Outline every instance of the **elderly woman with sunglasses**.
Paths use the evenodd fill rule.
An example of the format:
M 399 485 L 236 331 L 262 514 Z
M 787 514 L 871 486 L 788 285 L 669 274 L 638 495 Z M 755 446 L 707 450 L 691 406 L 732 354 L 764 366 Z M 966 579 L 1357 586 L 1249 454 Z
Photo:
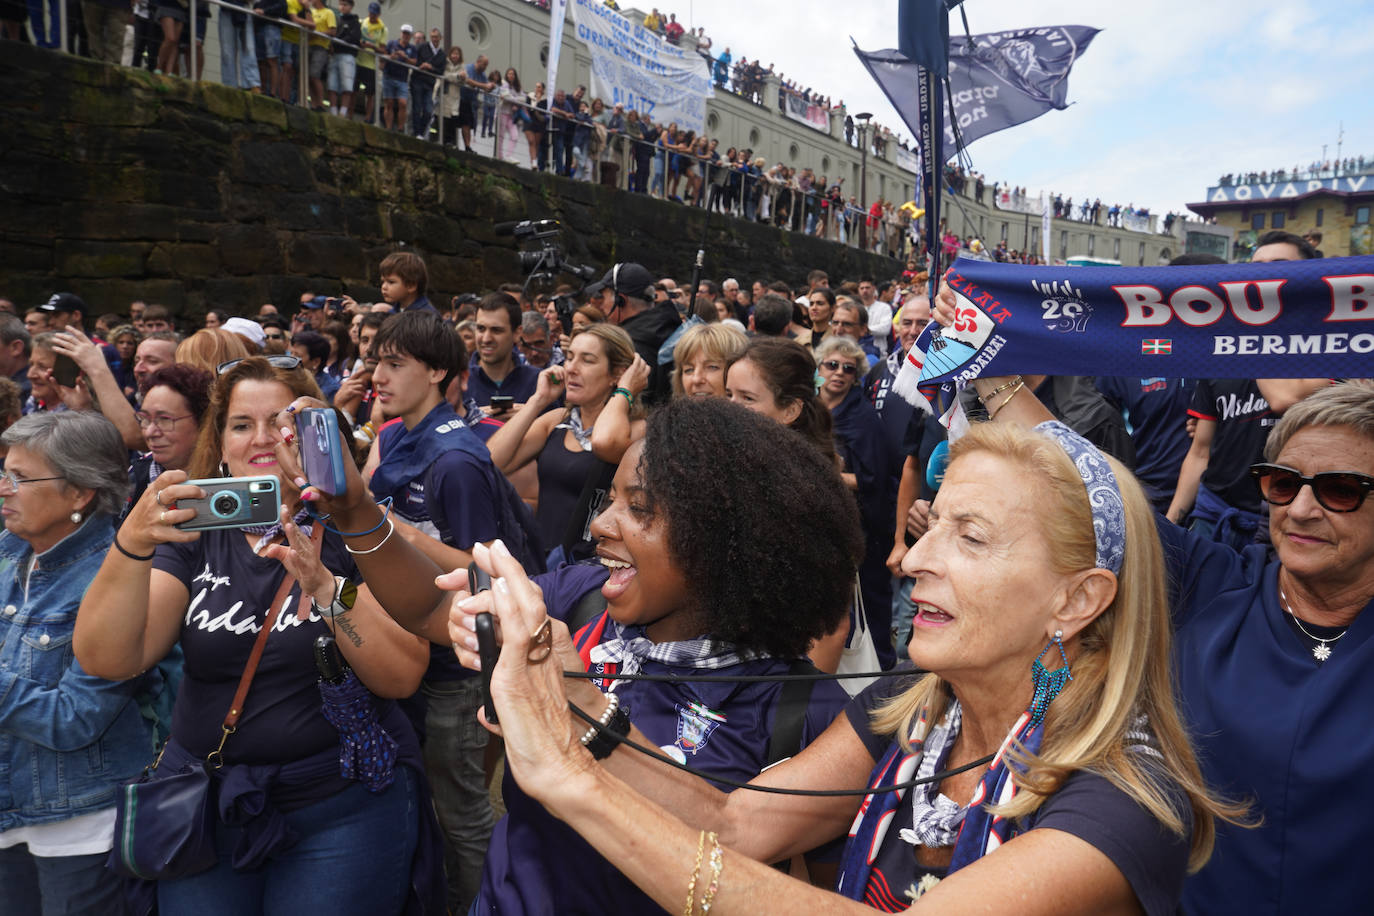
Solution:
M 865 554 L 859 570 L 861 592 L 880 663 L 888 669 L 895 660 L 890 633 L 891 573 L 885 564 L 895 535 L 893 507 L 896 499 L 897 471 L 893 466 L 884 428 L 874 408 L 863 395 L 859 380 L 868 369 L 864 351 L 852 338 L 832 333 L 815 350 L 820 382 L 818 398 L 831 414 L 837 452 L 842 460 L 843 479 L 856 494 L 865 533 Z
M 1374 809 L 1374 742 L 1368 725 L 1374 690 L 1374 504 L 1366 500 L 1374 484 L 1374 388 L 1363 382 L 1328 387 L 1291 407 L 1267 439 L 1265 461 L 1250 470 L 1269 506 L 1274 559 L 1259 545 L 1239 551 L 1200 538 L 1160 518 L 1158 525 L 1174 590 L 1175 660 L 1183 707 L 1209 785 L 1228 797 L 1254 801 L 1257 828 L 1219 824 L 1215 857 L 1184 887 L 1183 910 L 1192 913 L 1233 912 L 1257 913 L 1350 912 L 1367 894 L 1367 878 L 1342 852 L 1367 846 L 1365 813 Z M 976 382 L 987 401 L 996 418 L 1030 425 L 1049 416 L 1017 379 L 989 379 Z

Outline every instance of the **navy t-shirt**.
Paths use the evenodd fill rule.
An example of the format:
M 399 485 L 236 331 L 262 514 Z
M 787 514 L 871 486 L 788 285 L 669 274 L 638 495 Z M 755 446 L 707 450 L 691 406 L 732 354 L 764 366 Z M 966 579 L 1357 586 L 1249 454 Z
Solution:
M 462 449 L 450 449 L 431 464 L 428 473 L 410 481 L 393 494 L 373 494 L 379 499 L 391 495 L 393 499 L 392 509 L 401 519 L 450 546 L 469 551 L 474 543 L 490 541 L 500 535 L 495 509 L 499 493 L 493 475 L 499 473 L 489 461 L 483 462 Z M 405 427 L 398 422 L 385 426 L 379 434 L 379 451 L 384 461 L 388 447 L 405 432 Z
M 579 835 L 523 793 L 508 772 L 502 787 L 508 813 L 496 826 L 489 845 L 476 912 L 507 914 L 631 913 L 641 915 L 662 910 Z M 636 681 L 617 686 L 622 708 L 653 745 L 703 771 L 746 782 L 764 767 L 781 683 L 658 682 Z M 833 680 L 816 683 L 804 721 L 802 745 L 812 742 L 840 713 L 848 696 Z M 765 658 L 710 672 L 725 675 L 789 674 L 790 662 Z M 648 661 L 641 674 L 677 674 L 687 679 L 702 671 Z M 704 718 L 698 711 L 704 708 L 713 715 Z
M 1189 449 L 1191 441 L 1186 429 L 1188 410 L 1196 382 L 1190 379 L 1155 377 L 1097 377 L 1094 385 L 1105 398 L 1122 412 L 1130 428 L 1136 459 L 1135 473 L 1152 500 L 1166 508 L 1176 488 L 1181 464 Z
M 222 725 L 265 615 L 286 573 L 280 562 L 255 555 L 240 530 L 205 531 L 196 542 L 160 544 L 156 549 L 153 566 L 179 579 L 189 590 L 189 602 L 182 622 L 180 640 L 185 657 L 183 678 L 173 711 L 172 734 L 193 755 L 202 758 L 219 745 Z M 250 764 L 281 763 L 306 757 L 338 744 L 338 730 L 323 717 L 312 646 L 319 636 L 331 634 L 325 622 L 312 612 L 305 621 L 297 620 L 301 586 L 295 584 L 286 599 L 276 627 L 269 636 L 236 731 L 224 747 L 226 762 Z M 332 573 L 360 582 L 360 574 L 339 537 L 326 532 L 320 548 L 324 564 Z
M 1189 856 L 1189 837 L 1170 833 L 1141 806 L 1099 774 L 1078 769 L 1029 818 L 1026 829 L 1047 828 L 1059 830 L 1082 839 L 1108 857 L 1125 876 L 1147 916 L 1160 916 L 1177 913 Z M 896 808 L 873 867 L 898 894 L 928 874 L 942 879 L 948 871 L 943 868 L 928 868 L 915 861 L 915 848 L 900 838 L 900 831 L 912 827 L 913 812 L 909 794 Z M 908 678 L 881 678 L 854 698 L 844 712 L 876 763 L 881 761 L 896 739 L 891 734 L 877 735 L 871 729 L 871 713 L 877 706 L 913 684 L 917 674 Z M 912 901 L 899 895 L 899 908 L 879 910 L 889 912 L 904 911 Z M 952 799 L 964 805 L 967 799 Z
M 399 518 L 447 545 L 468 551 L 476 542 L 487 542 L 501 536 L 495 507 L 501 495 L 493 475 L 499 473 L 488 459 L 485 463 L 463 449 L 452 449 L 445 452 L 430 465 L 428 472 L 404 484 L 393 495 L 392 510 Z M 476 675 L 461 666 L 449 646 L 430 645 L 431 659 L 426 680 L 462 680 Z M 406 431 L 403 423 L 395 422 L 383 428 L 379 434 L 379 449 L 384 461 L 389 446 Z M 474 435 L 469 428 L 448 434 Z M 389 494 L 373 494 L 380 499 Z
M 1253 546 L 1239 552 L 1157 519 L 1173 594 L 1175 667 L 1181 708 L 1207 784 L 1226 798 L 1253 801 L 1252 813 L 1263 820 L 1258 827 L 1246 828 L 1218 822 L 1215 849 L 1207 865 L 1187 881 L 1184 903 L 1187 913 L 1342 913 L 1362 911 L 1369 881 L 1354 852 L 1368 845 L 1365 813 L 1374 810 L 1374 782 L 1367 777 L 1374 758 L 1374 735 L 1368 727 L 1374 694 L 1374 601 L 1367 602 L 1321 664 L 1313 657 L 1313 642 L 1297 632 L 1279 600 L 1278 560 L 1270 560 L 1264 546 Z
M 511 396 L 517 404 L 524 403 L 532 397 L 535 391 L 540 370 L 526 363 L 517 362 L 510 372 L 499 382 L 493 381 L 482 368 L 479 359 L 474 356 L 470 363 L 466 396 L 474 401 L 480 406 L 487 407 L 493 395 Z
M 1198 381 L 1188 411 L 1191 416 L 1216 422 L 1207 469 L 1203 473 L 1201 483 L 1232 507 L 1254 513 L 1260 510 L 1259 492 L 1248 472 L 1250 465 L 1263 460 L 1264 444 L 1277 419 L 1255 381 L 1247 379 L 1204 379 Z

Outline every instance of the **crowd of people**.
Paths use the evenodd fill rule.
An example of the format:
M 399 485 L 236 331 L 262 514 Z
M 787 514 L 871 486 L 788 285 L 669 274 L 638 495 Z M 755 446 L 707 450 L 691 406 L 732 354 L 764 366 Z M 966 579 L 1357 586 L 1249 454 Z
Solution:
M 1309 180 L 1366 174 L 1374 167 L 1374 158 L 1359 157 L 1346 157 L 1333 160 L 1314 160 L 1305 168 L 1296 165 L 1290 169 L 1282 169 L 1226 173 L 1218 179 L 1218 186 L 1249 185 L 1291 181 Z
M 313 289 L 291 304 L 221 303 L 193 329 L 156 303 L 98 316 L 68 291 L 26 310 L 0 297 L 1 578 L 0 653 L 0 871 L 7 913 L 84 913 L 245 914 L 293 910 L 365 913 L 821 912 L 859 903 L 891 913 L 915 904 L 1025 908 L 1028 877 L 1053 889 L 1031 912 L 1337 912 L 1363 899 L 1362 875 L 1330 851 L 1358 848 L 1370 753 L 1356 741 L 1374 641 L 1374 385 L 1363 379 L 977 378 L 962 400 L 972 427 L 959 438 L 893 391 L 903 360 L 930 323 L 953 322 L 958 300 L 910 263 L 899 278 L 702 279 L 694 290 L 636 263 L 618 263 L 585 289 L 435 291 L 420 256 L 402 250 L 378 264 L 379 302 Z M 183 826 L 126 802 L 142 771 L 145 786 L 199 772 L 209 854 L 134 870 Z M 226 485 L 214 478 L 258 481 L 282 506 L 245 522 L 216 507 Z M 1256 262 L 1315 258 L 1307 240 L 1277 230 L 1258 240 Z M 495 614 L 502 644 L 485 688 L 477 616 Z M 494 817 L 487 786 L 504 752 L 504 817 Z M 323 470 L 310 459 L 322 440 L 342 460 Z M 491 576 L 491 589 L 472 588 L 470 563 Z M 796 678 L 815 673 L 864 675 L 855 681 Z

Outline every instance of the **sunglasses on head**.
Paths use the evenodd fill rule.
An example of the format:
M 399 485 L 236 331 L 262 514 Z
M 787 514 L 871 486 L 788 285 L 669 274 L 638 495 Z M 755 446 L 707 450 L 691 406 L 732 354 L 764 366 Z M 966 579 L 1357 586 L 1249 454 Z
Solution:
M 1306 477 L 1296 470 L 1281 465 L 1261 463 L 1250 467 L 1250 474 L 1256 480 L 1264 500 L 1273 505 L 1285 506 L 1293 502 L 1304 485 L 1310 485 L 1317 502 L 1331 512 L 1352 512 L 1359 509 L 1374 486 L 1374 477 L 1354 472 L 1324 472 Z
M 827 360 L 820 363 L 823 367 L 831 371 L 840 371 L 847 375 L 855 375 L 857 372 L 857 365 L 841 363 L 836 360 Z
M 222 375 L 230 370 L 247 358 L 263 358 L 274 368 L 292 370 L 300 367 L 302 363 L 299 357 L 292 355 L 271 355 L 263 357 L 248 357 L 229 360 L 218 364 L 216 371 L 216 375 Z

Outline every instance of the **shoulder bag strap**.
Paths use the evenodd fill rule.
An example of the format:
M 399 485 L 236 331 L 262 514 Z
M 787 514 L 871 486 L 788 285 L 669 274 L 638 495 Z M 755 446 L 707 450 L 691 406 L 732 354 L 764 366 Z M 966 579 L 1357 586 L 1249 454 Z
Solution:
M 244 707 L 244 703 L 264 651 L 268 636 L 278 620 L 286 598 L 296 581 L 295 577 L 288 572 L 278 588 L 246 663 L 235 694 L 222 725 L 222 736 L 218 747 L 206 757 L 206 763 L 217 770 L 223 765 L 222 751 L 228 737 L 234 733 Z M 317 549 L 322 541 L 324 529 L 323 523 L 316 523 L 310 539 Z

